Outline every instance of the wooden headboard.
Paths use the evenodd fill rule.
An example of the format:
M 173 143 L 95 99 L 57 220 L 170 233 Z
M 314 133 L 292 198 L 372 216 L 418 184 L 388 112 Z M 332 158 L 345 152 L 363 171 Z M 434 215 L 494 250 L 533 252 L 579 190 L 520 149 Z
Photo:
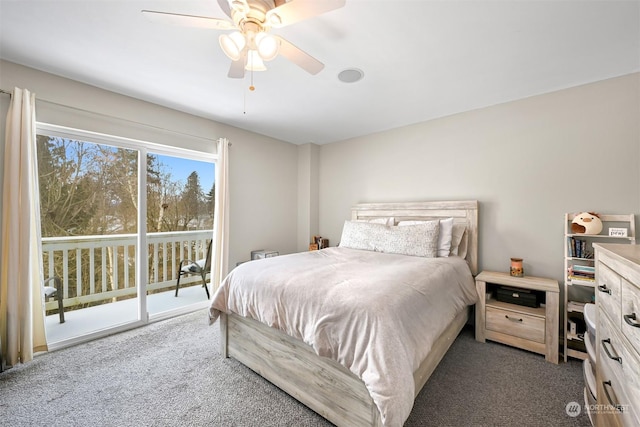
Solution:
M 394 217 L 396 222 L 407 220 L 422 220 L 439 219 L 453 217 L 454 223 L 463 224 L 467 227 L 468 239 L 468 247 L 466 259 L 474 276 L 478 273 L 478 201 L 438 201 L 395 203 L 365 203 L 352 206 L 352 220 L 363 219 L 371 219 L 385 217 Z

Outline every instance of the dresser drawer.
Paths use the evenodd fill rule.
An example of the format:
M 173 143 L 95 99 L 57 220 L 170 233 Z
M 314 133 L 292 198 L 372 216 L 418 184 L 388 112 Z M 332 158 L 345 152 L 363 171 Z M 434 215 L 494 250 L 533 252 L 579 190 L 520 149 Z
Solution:
M 635 421 L 640 415 L 640 358 L 635 350 L 630 346 L 629 342 L 607 314 L 599 310 L 596 330 L 597 334 L 597 357 L 599 374 L 598 385 L 598 393 L 602 392 L 606 388 L 610 393 L 610 398 L 615 400 L 609 401 L 607 396 L 603 394 L 598 394 L 598 403 L 604 405 L 610 405 L 617 404 L 621 405 L 624 413 L 620 413 L 614 408 L 606 406 L 601 408 L 604 412 L 609 412 L 609 421 L 613 418 L 617 418 L 617 422 L 624 426 L 633 426 L 637 427 L 640 423 Z M 607 385 L 601 382 L 608 381 Z
M 640 328 L 634 325 L 640 324 L 640 279 L 640 245 L 595 244 L 597 279 L 596 301 L 597 305 L 596 381 L 597 385 L 597 427 L 621 426 L 626 427 L 640 427 Z
M 610 371 L 618 377 L 623 379 L 623 366 L 624 362 L 623 345 L 623 338 L 619 331 L 613 324 L 607 315 L 600 311 L 598 317 L 596 330 L 597 334 L 596 348 L 597 354 L 596 358 L 599 364 L 607 365 Z
M 623 345 L 622 349 L 623 369 L 623 377 L 624 391 L 629 403 L 630 410 L 638 421 L 635 425 L 640 427 L 640 359 L 635 351 L 627 345 Z
M 640 354 L 640 289 L 630 282 L 625 279 L 622 279 L 622 286 L 621 297 L 622 301 L 621 306 L 621 313 L 622 317 L 621 328 L 623 334 L 638 354 Z
M 514 336 L 539 343 L 545 343 L 545 318 L 522 313 L 521 312 L 508 310 L 487 306 L 486 309 L 486 329 Z
M 608 368 L 607 364 L 603 364 L 599 368 L 597 380 L 598 421 L 598 425 L 607 427 L 612 426 L 637 427 L 636 416 L 631 404 L 632 401 L 625 392 L 623 380 L 611 372 Z
M 600 261 L 597 266 L 597 273 L 596 290 L 595 295 L 598 308 L 605 311 L 609 315 L 612 320 L 620 319 L 621 287 L 621 277 Z

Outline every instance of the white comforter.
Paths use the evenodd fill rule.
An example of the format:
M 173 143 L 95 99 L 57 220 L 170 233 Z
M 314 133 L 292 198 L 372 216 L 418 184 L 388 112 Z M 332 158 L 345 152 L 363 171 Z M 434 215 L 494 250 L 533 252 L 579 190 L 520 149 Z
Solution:
M 259 321 L 304 341 L 315 349 L 318 355 L 334 359 L 362 379 L 379 410 L 384 426 L 402 426 L 413 407 L 415 386 L 412 374 L 429 352 L 435 339 L 440 335 L 458 313 L 477 299 L 473 278 L 465 261 L 459 257 L 439 258 L 425 258 L 381 253 L 336 247 L 242 263 L 227 276 L 213 297 L 210 309 L 210 323 L 215 322 L 221 312 L 233 312 Z

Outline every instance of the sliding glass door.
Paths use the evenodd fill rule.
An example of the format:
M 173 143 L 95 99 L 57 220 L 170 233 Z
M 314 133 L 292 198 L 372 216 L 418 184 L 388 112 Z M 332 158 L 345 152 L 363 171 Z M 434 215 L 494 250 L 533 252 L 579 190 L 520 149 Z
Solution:
M 138 320 L 136 266 L 136 235 L 138 227 L 138 152 L 134 150 L 66 137 L 38 134 L 37 140 L 44 278 L 58 277 L 63 299 L 65 323 L 60 323 L 57 301 L 46 301 L 48 341 L 54 342 L 86 335 Z
M 207 300 L 207 292 L 210 290 L 208 264 L 204 258 L 212 254 L 207 250 L 212 239 L 215 185 L 215 163 L 204 161 L 155 153 L 147 153 L 147 234 L 149 282 L 147 288 L 147 308 L 150 316 L 164 316 L 196 306 L 203 306 Z M 180 286 L 177 290 L 178 277 Z
M 50 348 L 74 343 L 206 306 L 208 301 L 202 278 L 209 284 L 209 275 L 196 271 L 181 278 L 180 289 L 176 297 L 176 281 L 181 266 L 205 259 L 213 231 L 215 158 L 213 154 L 200 153 L 133 140 L 39 123 L 37 140 L 42 232 L 44 279 L 57 276 L 65 320 L 62 324 L 57 300 L 46 301 L 46 329 Z

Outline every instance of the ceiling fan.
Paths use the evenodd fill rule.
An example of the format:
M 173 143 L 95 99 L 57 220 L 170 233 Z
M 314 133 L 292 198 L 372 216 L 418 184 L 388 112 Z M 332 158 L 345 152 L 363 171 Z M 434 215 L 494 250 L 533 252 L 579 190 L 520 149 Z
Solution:
M 300 49 L 282 37 L 270 33 L 271 28 L 280 28 L 343 7 L 347 0 L 218 0 L 220 7 L 231 20 L 147 10 L 141 12 L 151 21 L 175 25 L 222 30 L 236 30 L 231 33 L 220 35 L 219 42 L 223 51 L 232 61 L 228 74 L 232 78 L 244 78 L 245 70 L 254 71 L 267 70 L 263 62 L 272 60 L 279 54 L 314 75 L 321 71 L 324 67 L 323 63 Z

